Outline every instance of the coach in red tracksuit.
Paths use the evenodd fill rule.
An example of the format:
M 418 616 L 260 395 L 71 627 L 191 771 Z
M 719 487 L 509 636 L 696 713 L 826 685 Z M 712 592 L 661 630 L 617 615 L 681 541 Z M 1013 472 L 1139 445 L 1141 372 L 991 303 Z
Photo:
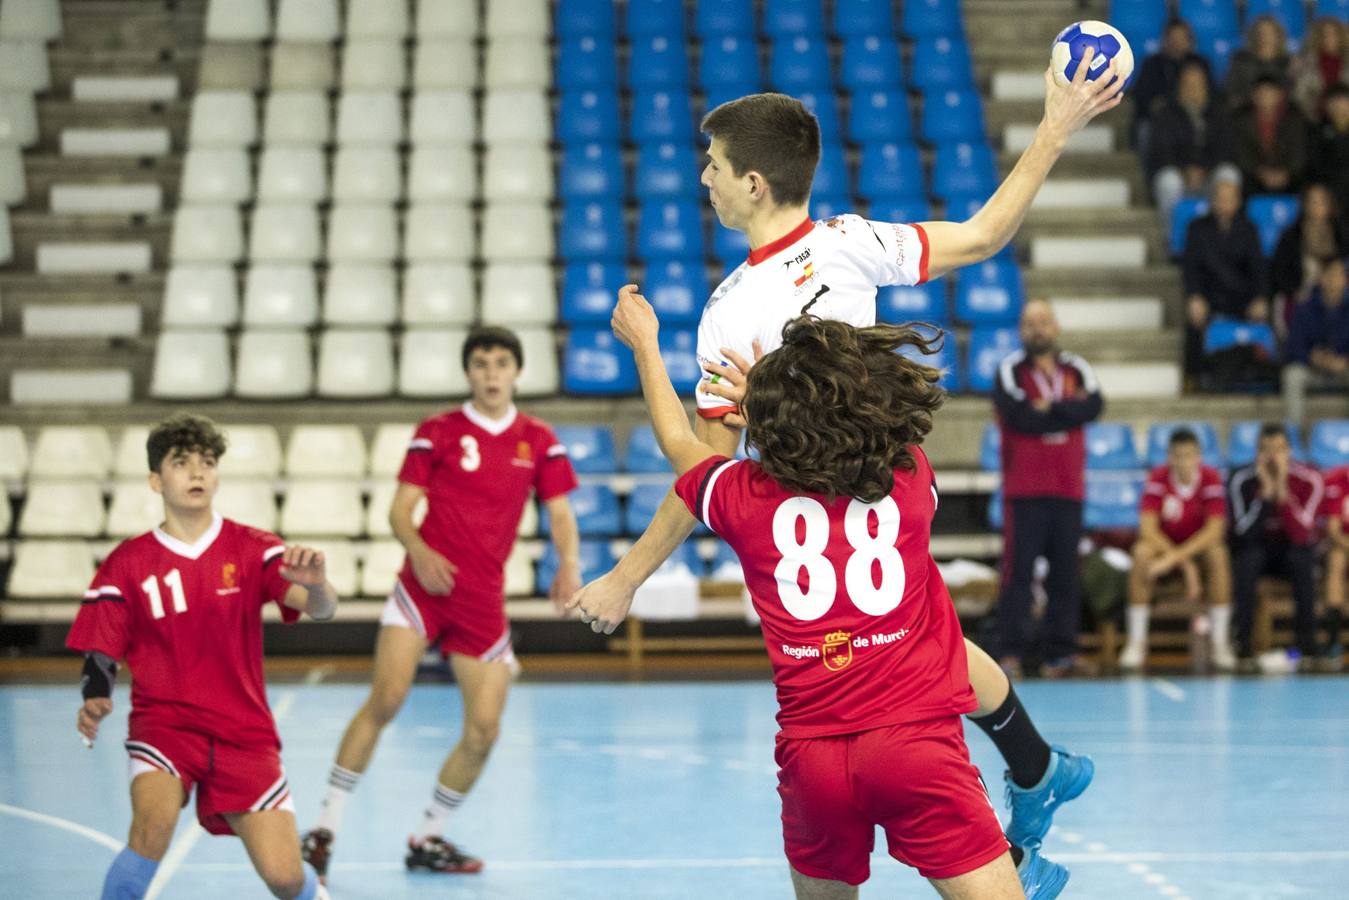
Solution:
M 1099 417 L 1103 404 L 1096 378 L 1085 361 L 1058 348 L 1059 327 L 1050 304 L 1037 300 L 1025 304 L 1019 325 L 1023 348 L 1002 361 L 992 395 L 1001 431 L 1002 486 L 1004 501 L 1004 542 L 1002 588 L 997 615 L 997 653 L 1005 669 L 1017 673 L 1031 634 L 1031 587 L 1035 559 L 1043 555 L 1050 565 L 1047 581 L 1048 604 L 1041 634 L 1040 654 L 1046 677 L 1071 674 L 1076 666 L 1080 615 L 1078 555 L 1085 487 L 1085 424 Z

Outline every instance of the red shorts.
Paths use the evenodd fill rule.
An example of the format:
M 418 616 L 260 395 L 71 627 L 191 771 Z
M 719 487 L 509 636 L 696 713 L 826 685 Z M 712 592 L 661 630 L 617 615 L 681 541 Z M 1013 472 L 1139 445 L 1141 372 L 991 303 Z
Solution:
M 279 809 L 294 812 L 294 806 L 278 749 L 272 746 L 240 747 L 197 733 L 159 725 L 135 727 L 125 744 L 129 757 L 129 779 L 149 771 L 164 771 L 179 779 L 185 791 L 184 806 L 196 787 L 197 820 L 208 833 L 219 835 L 234 834 L 223 815 Z
M 428 594 L 418 581 L 408 561 L 404 563 L 381 617 L 381 624 L 411 628 L 421 634 L 431 646 L 438 646 L 443 655 L 458 654 L 486 661 L 500 661 L 514 666 L 515 662 L 503 595 L 468 595 L 457 587 L 447 597 Z
M 810 877 L 859 885 L 867 879 L 876 825 L 885 829 L 890 855 L 930 879 L 944 879 L 966 874 L 996 859 L 1010 849 L 978 771 L 970 762 L 960 719 L 953 717 L 874 729 L 849 735 L 802 739 L 778 738 L 776 749 L 786 855 L 793 868 Z

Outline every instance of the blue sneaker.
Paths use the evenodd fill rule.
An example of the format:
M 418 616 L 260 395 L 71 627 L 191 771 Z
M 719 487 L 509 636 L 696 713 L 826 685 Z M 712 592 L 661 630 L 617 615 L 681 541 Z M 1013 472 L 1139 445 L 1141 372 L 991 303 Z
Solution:
M 1024 848 L 1024 853 L 1021 863 L 1016 869 L 1026 900 L 1053 900 L 1058 897 L 1071 877 L 1068 869 L 1047 859 L 1040 855 L 1038 848 Z
M 1081 795 L 1091 782 L 1094 775 L 1094 764 L 1089 756 L 1071 754 L 1061 747 L 1053 745 L 1049 766 L 1040 783 L 1031 788 L 1021 788 L 1012 781 L 1010 772 L 1005 774 L 1006 789 L 1005 798 L 1013 814 L 1006 833 L 1008 841 L 1013 845 L 1024 848 L 1038 847 L 1051 827 L 1053 815 L 1062 804 Z

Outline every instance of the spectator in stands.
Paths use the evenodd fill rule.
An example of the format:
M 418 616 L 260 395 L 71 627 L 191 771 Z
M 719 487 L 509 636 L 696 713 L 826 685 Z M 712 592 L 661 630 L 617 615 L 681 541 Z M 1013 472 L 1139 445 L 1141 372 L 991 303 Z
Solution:
M 1140 66 L 1132 89 L 1136 109 L 1134 130 L 1135 144 L 1146 159 L 1152 119 L 1160 110 L 1165 101 L 1175 95 L 1179 82 L 1181 69 L 1187 63 L 1193 62 L 1201 65 L 1206 73 L 1210 72 L 1208 62 L 1194 50 L 1196 45 L 1194 34 L 1188 23 L 1178 18 L 1167 23 L 1160 51 L 1146 58 Z
M 1166 100 L 1153 119 L 1147 170 L 1164 228 L 1169 226 L 1173 208 L 1182 196 L 1207 194 L 1214 178 L 1240 179 L 1239 172 L 1232 163 L 1232 140 L 1230 118 L 1224 105 L 1212 98 L 1207 67 L 1196 62 L 1186 62 L 1180 72 L 1178 89 L 1175 96 Z
M 1322 671 L 1337 672 L 1342 671 L 1344 652 L 1341 635 L 1346 601 L 1346 582 L 1349 578 L 1349 466 L 1342 466 L 1325 475 L 1325 499 L 1323 512 L 1327 520 L 1328 534 L 1328 546 L 1326 556 L 1325 614 L 1324 625 L 1327 636 L 1320 660 Z
M 1150 606 L 1158 580 L 1168 575 L 1178 575 L 1184 579 L 1186 600 L 1195 604 L 1207 587 L 1214 667 L 1224 672 L 1236 667 L 1228 638 L 1230 615 L 1230 560 L 1225 541 L 1227 512 L 1224 485 L 1219 471 L 1203 464 L 1200 442 L 1192 430 L 1180 428 L 1170 436 L 1166 463 L 1154 469 L 1149 475 L 1140 505 L 1139 535 L 1133 549 L 1133 567 L 1130 573 L 1126 644 L 1119 658 L 1120 669 L 1133 672 L 1142 668 L 1146 659 Z
M 1261 75 L 1255 82 L 1251 103 L 1237 114 L 1234 125 L 1236 161 L 1242 172 L 1247 193 L 1287 193 L 1297 191 L 1309 160 L 1308 127 L 1306 120 L 1298 109 L 1289 103 L 1286 87 L 1276 79 Z
M 1267 322 L 1269 315 L 1266 288 L 1267 278 L 1266 265 L 1256 228 L 1242 210 L 1240 186 L 1230 178 L 1216 180 L 1210 198 L 1210 212 L 1192 222 L 1188 228 L 1183 257 L 1183 279 L 1186 298 L 1186 332 L 1184 358 L 1185 373 L 1190 376 L 1200 375 L 1204 330 L 1216 316 Z
M 1316 522 L 1324 491 L 1321 474 L 1315 469 L 1292 460 L 1290 443 L 1281 423 L 1266 423 L 1261 429 L 1254 462 L 1231 473 L 1228 491 L 1231 506 L 1234 571 L 1234 638 L 1241 669 L 1253 669 L 1253 625 L 1258 579 L 1265 574 L 1291 577 L 1296 608 L 1297 645 L 1305 657 L 1315 653 L 1315 614 L 1314 561 L 1317 534 Z
M 1273 15 L 1259 15 L 1252 21 L 1246 32 L 1245 45 L 1234 54 L 1225 83 L 1225 94 L 1229 105 L 1234 111 L 1250 103 L 1255 83 L 1262 78 L 1273 78 L 1284 84 L 1288 82 L 1291 59 L 1288 49 L 1287 35 L 1281 23 Z
M 1343 224 L 1349 227 L 1349 85 L 1336 84 L 1326 92 L 1325 116 L 1314 137 L 1312 151 L 1312 170 L 1316 178 L 1329 186 L 1334 196 Z
M 1308 388 L 1349 390 L 1349 284 L 1346 280 L 1346 266 L 1343 258 L 1336 256 L 1321 260 L 1319 284 L 1307 300 L 1297 306 L 1292 319 L 1285 353 L 1286 363 L 1281 376 L 1287 420 L 1300 425 L 1304 423 L 1304 400 Z
M 1030 641 L 1033 569 L 1037 558 L 1044 556 L 1050 565 L 1046 585 L 1049 601 L 1041 630 L 1042 675 L 1050 677 L 1082 673 L 1077 641 L 1080 621 L 1078 544 L 1081 535 L 1085 479 L 1085 425 L 1099 416 L 1104 403 L 1094 373 L 1083 359 L 1058 349 L 1059 326 L 1049 302 L 1035 299 L 1024 306 L 1019 323 L 1023 348 L 1001 361 L 992 396 L 1000 427 L 1005 543 L 1001 597 L 997 611 L 998 655 L 1005 670 L 1017 674 Z
M 1293 62 L 1290 73 L 1293 86 L 1293 97 L 1309 121 L 1321 121 L 1326 92 L 1336 84 L 1349 85 L 1349 25 L 1335 18 L 1320 18 L 1313 23 L 1301 50 Z
M 1270 264 L 1270 297 L 1273 304 L 1272 317 L 1280 335 L 1285 338 L 1297 306 L 1307 299 L 1319 279 L 1321 259 L 1346 255 L 1349 250 L 1332 195 L 1324 184 L 1312 183 L 1304 189 L 1298 218 L 1281 235 Z

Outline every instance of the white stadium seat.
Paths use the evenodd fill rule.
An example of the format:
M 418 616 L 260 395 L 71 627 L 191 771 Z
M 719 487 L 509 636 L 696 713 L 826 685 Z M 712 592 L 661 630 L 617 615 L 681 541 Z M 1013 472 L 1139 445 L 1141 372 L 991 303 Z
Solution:
M 549 0 L 493 0 L 488 6 L 485 27 L 485 36 L 490 40 L 511 36 L 524 36 L 538 38 L 547 38 L 551 25 L 549 17 L 550 7 Z
M 347 146 L 338 148 L 334 159 L 332 199 L 339 203 L 393 203 L 401 198 L 401 167 L 397 151 L 391 146 Z
M 283 145 L 315 146 L 325 144 L 331 139 L 331 114 L 330 103 L 326 95 L 320 91 L 298 90 L 276 90 L 268 95 L 265 111 L 263 134 L 268 148 Z
M 236 368 L 235 393 L 241 397 L 253 399 L 296 399 L 310 395 L 313 385 L 313 364 L 311 342 L 304 331 L 256 330 L 244 332 L 240 338 Z
M 516 202 L 488 203 L 482 213 L 481 254 L 489 263 L 499 261 L 543 261 L 553 257 L 554 233 L 552 217 L 546 202 Z
M 207 10 L 205 29 L 207 41 L 232 42 L 259 42 L 269 37 L 271 31 L 268 0 L 210 0 Z
M 360 595 L 367 597 L 386 597 L 393 589 L 395 580 L 405 561 L 406 553 L 404 549 L 397 541 L 391 540 L 371 541 L 361 571 Z
M 46 45 L 41 42 L 31 41 L 0 40 L 0 91 L 20 91 L 32 93 L 44 92 L 52 86 Z
M 392 478 L 400 471 L 406 452 L 415 432 L 416 426 L 410 423 L 388 423 L 379 425 L 371 442 L 369 474 L 377 478 Z
M 163 521 L 164 513 L 163 497 L 152 490 L 145 478 L 118 481 L 115 485 L 107 519 L 106 532 L 109 537 L 123 539 L 139 535 L 154 529 Z
M 257 199 L 266 203 L 317 203 L 327 196 L 326 157 L 320 146 L 269 146 L 264 149 L 260 158 Z
M 175 265 L 168 272 L 163 302 L 161 324 L 167 328 L 222 328 L 237 324 L 239 313 L 238 284 L 234 269 L 221 265 Z
M 352 399 L 390 396 L 394 387 L 394 368 L 392 343 L 389 331 L 381 329 L 328 329 L 322 333 L 319 344 L 317 386 L 319 396 Z
M 471 39 L 476 37 L 480 26 L 478 0 L 416 0 L 416 15 L 415 30 L 418 39 L 460 37 Z
M 223 330 L 167 330 L 160 333 L 155 342 L 155 355 L 150 390 L 151 396 L 160 399 L 207 399 L 221 397 L 228 393 L 231 380 L 229 338 Z
M 170 256 L 175 263 L 233 263 L 243 258 L 244 245 L 242 221 L 239 209 L 233 206 L 223 205 L 204 206 L 182 205 L 175 212 L 172 232 Z
M 329 325 L 392 325 L 397 319 L 397 294 L 395 273 L 392 267 L 343 263 L 331 266 L 327 272 L 323 304 L 323 322 Z
M 0 265 L 10 262 L 13 257 L 13 240 L 9 215 L 6 207 L 0 206 Z
M 274 486 L 271 481 L 236 478 L 222 479 L 213 504 L 215 509 L 221 516 L 251 527 L 275 532 L 278 518 L 278 509 Z
M 408 397 L 443 398 L 447 396 L 465 396 L 468 392 L 468 383 L 460 361 L 460 350 L 468 332 L 462 329 L 408 329 L 402 334 L 400 346 L 399 394 Z
M 470 269 L 466 263 L 452 264 L 423 264 L 410 265 L 404 272 L 402 303 L 402 320 L 409 325 L 468 325 L 476 318 L 476 297 Z
M 475 117 L 473 96 L 467 91 L 423 91 L 415 94 L 412 101 L 410 113 L 410 139 L 413 144 L 424 143 L 471 143 L 475 138 Z
M 410 262 L 449 262 L 470 260 L 474 254 L 473 216 L 466 205 L 416 204 L 408 208 L 405 220 L 403 255 Z
M 366 513 L 365 522 L 366 534 L 373 538 L 383 538 L 394 537 L 389 518 L 391 506 L 399 484 L 394 478 L 390 477 L 376 482 L 373 487 Z M 418 528 L 426 518 L 428 505 L 424 496 L 413 509 L 412 524 Z
M 78 478 L 101 479 L 106 477 L 111 470 L 113 459 L 113 447 L 106 430 L 96 426 L 48 426 L 39 431 L 33 450 L 29 475 L 33 478 Z
M 336 85 L 334 51 L 331 44 L 278 43 L 272 48 L 270 67 L 270 86 L 275 91 L 294 91 L 298 92 L 329 91 Z
M 9 496 L 7 491 L 0 491 L 0 537 L 8 537 L 12 522 L 12 510 Z
M 281 531 L 286 534 L 331 535 L 353 537 L 361 533 L 364 512 L 358 483 L 350 480 L 306 480 L 289 481 L 281 513 Z
M 412 83 L 416 90 L 468 90 L 477 86 L 477 51 L 472 41 L 465 37 L 446 39 L 422 40 L 414 47 Z
M 83 541 L 23 541 L 18 544 L 7 590 L 8 596 L 21 598 L 74 600 L 81 597 L 95 575 L 94 556 L 89 546 Z
M 189 203 L 208 204 L 241 204 L 252 197 L 252 183 L 248 153 L 244 148 L 190 148 L 184 158 L 180 188 L 182 200 Z
M 134 478 L 146 475 L 149 471 L 146 445 L 151 428 L 143 426 L 126 426 L 118 438 L 114 457 L 113 474 L 120 478 Z
M 542 396 L 554 394 L 559 390 L 559 376 L 556 341 L 552 332 L 545 328 L 515 328 L 521 341 L 525 363 L 517 388 L 520 396 Z
M 197 68 L 197 86 L 203 90 L 242 90 L 251 92 L 259 90 L 264 86 L 264 55 L 262 46 L 257 43 L 239 43 L 209 42 L 201 47 L 199 64 Z
M 337 0 L 279 0 L 278 4 L 275 37 L 280 41 L 290 41 L 302 43 L 325 43 L 335 41 L 340 35 L 340 26 Z
M 280 475 L 282 456 L 280 439 L 275 427 L 264 425 L 221 425 L 227 441 L 227 449 L 219 464 L 220 474 L 228 478 L 243 477 L 274 478 Z
M 249 269 L 246 277 L 243 321 L 246 327 L 280 327 L 284 328 L 307 327 L 316 323 L 318 318 L 318 303 L 315 271 L 310 265 L 256 265 Z
M 17 426 L 0 426 L 0 481 L 18 480 L 24 477 L 28 470 L 29 461 L 28 442 L 22 430 Z
M 0 92 L 0 141 L 11 143 L 26 148 L 36 145 L 39 135 L 35 100 L 31 94 L 24 92 Z
M 0 205 L 9 206 L 16 206 L 22 203 L 27 195 L 25 171 L 20 148 L 17 144 L 0 144 Z
M 551 112 L 546 90 L 500 90 L 486 93 L 482 119 L 483 139 L 487 144 L 508 143 L 547 143 L 551 138 Z
M 401 38 L 407 37 L 409 30 L 409 13 L 407 0 L 348 0 L 346 24 L 346 34 L 348 38 L 374 37 Z
M 98 482 L 91 480 L 43 480 L 33 479 L 28 482 L 25 503 L 18 525 L 18 533 L 24 537 L 94 537 L 102 534 L 106 518 L 101 491 Z
M 342 90 L 401 90 L 407 83 L 407 57 L 401 40 L 383 38 L 349 39 L 344 46 L 341 74 Z
M 393 206 L 388 204 L 342 204 L 333 207 L 329 218 L 326 256 L 331 263 L 389 264 L 397 257 L 398 238 L 397 217 Z
M 349 598 L 357 596 L 359 582 L 356 550 L 351 541 L 330 536 L 302 536 L 296 537 L 286 534 L 287 544 L 295 544 L 323 552 L 326 577 L 341 598 Z
M 488 149 L 484 157 L 483 196 L 489 201 L 506 200 L 536 200 L 551 197 L 554 192 L 552 156 L 545 144 L 497 144 Z
M 402 101 L 397 92 L 349 91 L 342 94 L 338 104 L 337 127 L 337 140 L 339 144 L 371 144 L 384 145 L 401 143 L 404 135 Z
M 467 201 L 476 197 L 478 182 L 474 150 L 467 144 L 432 144 L 423 143 L 413 146 L 410 158 L 408 178 L 408 198 L 413 203 L 423 202 Z
M 253 93 L 241 90 L 203 90 L 193 97 L 189 124 L 188 143 L 190 147 L 241 147 L 257 143 L 257 110 Z
M 533 595 L 535 589 L 535 575 L 532 554 L 528 545 L 517 541 L 512 548 L 504 567 L 505 584 L 504 593 L 509 596 Z
M 484 271 L 482 295 L 489 300 L 483 309 L 493 324 L 511 325 L 552 324 L 557 318 L 556 288 L 551 266 L 545 262 L 513 262 L 488 265 Z
M 0 38 L 45 41 L 56 41 L 62 34 L 62 24 L 59 0 L 3 0 L 0 4 Z
M 281 262 L 315 262 L 320 254 L 319 222 L 317 211 L 313 206 L 292 204 L 280 205 L 260 204 L 254 208 L 251 225 L 249 255 L 252 261 Z
M 508 37 L 491 40 L 487 42 L 484 72 L 484 87 L 489 91 L 508 89 L 547 89 L 552 82 L 551 57 L 546 37 Z
M 365 474 L 367 467 L 366 447 L 359 428 L 351 425 L 303 425 L 293 428 L 287 441 L 286 458 L 286 473 L 288 477 L 359 478 Z

